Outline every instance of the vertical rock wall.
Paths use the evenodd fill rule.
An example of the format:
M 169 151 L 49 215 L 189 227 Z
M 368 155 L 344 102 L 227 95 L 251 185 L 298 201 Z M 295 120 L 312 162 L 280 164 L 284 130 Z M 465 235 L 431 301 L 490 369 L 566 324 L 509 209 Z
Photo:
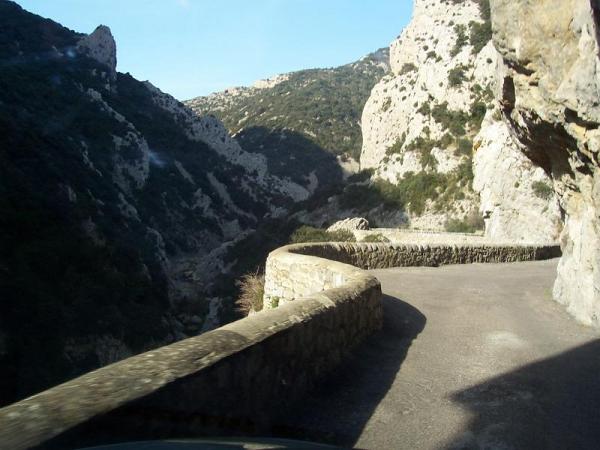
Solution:
M 491 0 L 494 44 L 502 57 L 498 75 L 498 95 L 504 117 L 514 138 L 523 146 L 525 155 L 551 177 L 566 222 L 561 237 L 563 254 L 554 288 L 555 299 L 565 305 L 570 313 L 585 324 L 600 326 L 600 172 L 599 168 L 600 132 L 600 74 L 599 41 L 600 6 L 596 0 Z
M 486 116 L 480 132 L 475 140 L 475 152 L 473 160 L 474 188 L 480 195 L 480 210 L 485 220 L 485 236 L 494 241 L 517 242 L 557 242 L 562 228 L 561 213 L 556 195 L 552 189 L 552 181 L 542 168 L 536 166 L 523 153 L 511 135 L 508 125 L 497 116 L 498 111 L 490 111 Z

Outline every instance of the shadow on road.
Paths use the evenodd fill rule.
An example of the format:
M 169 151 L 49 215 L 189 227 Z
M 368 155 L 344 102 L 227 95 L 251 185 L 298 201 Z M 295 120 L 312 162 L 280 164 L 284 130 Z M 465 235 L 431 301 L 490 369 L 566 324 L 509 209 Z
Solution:
M 558 355 L 526 366 L 454 394 L 451 398 L 473 413 L 473 418 L 465 432 L 455 438 L 448 448 L 457 449 L 485 448 L 548 449 L 600 449 L 600 340 L 596 340 Z
M 378 405 L 390 388 L 406 356 L 411 343 L 425 327 L 426 319 L 422 313 L 407 303 L 395 297 L 383 296 L 384 321 L 383 328 L 355 350 L 350 358 L 321 382 L 294 411 L 291 415 L 285 418 L 273 430 L 273 435 L 284 436 L 350 447 L 356 443 L 362 431 Z

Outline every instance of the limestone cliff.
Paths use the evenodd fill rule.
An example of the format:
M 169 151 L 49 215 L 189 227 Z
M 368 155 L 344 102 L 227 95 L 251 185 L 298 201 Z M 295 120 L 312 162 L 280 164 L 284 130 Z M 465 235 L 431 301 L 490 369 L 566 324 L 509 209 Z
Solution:
M 472 139 L 480 128 L 481 121 L 493 98 L 490 88 L 495 73 L 496 53 L 490 41 L 489 20 L 482 1 L 463 1 L 416 0 L 412 21 L 390 48 L 391 72 L 373 90 L 362 115 L 363 146 L 360 160 L 362 169 L 375 168 L 375 177 L 397 184 L 410 172 L 417 174 L 427 173 L 440 174 L 438 191 L 455 191 L 449 198 L 445 197 L 443 206 L 433 200 L 421 218 L 411 213 L 411 224 L 428 228 L 440 228 L 449 216 L 463 217 L 478 209 L 478 199 L 470 187 Z
M 525 155 L 551 177 L 566 221 L 561 237 L 563 254 L 554 288 L 554 298 L 568 307 L 568 311 L 583 323 L 600 326 L 600 172 L 599 164 L 600 138 L 600 7 L 595 0 L 491 0 L 495 45 L 501 56 L 498 74 L 499 85 L 497 94 L 502 108 L 502 113 L 512 135 L 523 147 Z
M 466 224 L 466 229 L 484 225 L 474 217 L 481 216 L 485 219 L 485 234 L 492 239 L 536 242 L 556 240 L 561 228 L 561 217 L 556 198 L 548 189 L 551 179 L 523 157 L 518 143 L 511 138 L 507 128 L 502 122 L 493 94 L 497 86 L 496 69 L 499 57 L 491 41 L 491 15 L 489 2 L 485 0 L 416 0 L 412 21 L 390 48 L 391 72 L 375 87 L 364 111 L 362 120 L 363 140 L 361 168 L 374 170 L 374 179 L 394 183 L 402 193 L 407 214 L 395 214 L 396 220 L 407 220 L 412 227 L 434 229 L 458 223 Z M 415 208 L 415 199 L 421 201 L 424 194 L 427 198 L 426 208 Z M 391 216 L 380 221 L 390 226 L 394 220 Z
M 506 123 L 500 119 L 498 110 L 488 112 L 485 118 L 480 132 L 475 139 L 475 152 L 473 160 L 474 190 L 480 194 L 480 211 L 485 220 L 485 235 L 490 239 L 503 242 L 557 242 L 562 228 L 562 220 L 557 198 L 551 187 L 552 182 L 543 169 L 534 165 L 523 153 L 520 147 L 513 139 Z

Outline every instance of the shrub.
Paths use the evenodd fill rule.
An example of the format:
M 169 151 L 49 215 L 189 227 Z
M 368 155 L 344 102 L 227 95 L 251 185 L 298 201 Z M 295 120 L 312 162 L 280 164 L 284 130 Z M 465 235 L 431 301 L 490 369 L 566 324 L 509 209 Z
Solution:
M 457 156 L 462 155 L 470 155 L 472 152 L 473 147 L 473 143 L 471 140 L 462 138 L 458 140 L 456 152 L 455 153 Z
M 484 229 L 485 223 L 482 217 L 478 213 L 473 213 L 463 220 L 454 219 L 450 219 L 446 222 L 445 226 L 446 232 L 467 233 L 473 233 Z
M 372 205 L 382 205 L 386 208 L 402 209 L 403 205 L 398 199 L 390 195 L 382 189 L 386 182 L 381 181 L 377 181 L 369 185 L 348 185 L 344 190 L 340 198 L 340 206 L 344 209 L 360 209 Z
M 425 102 L 417 111 L 418 112 L 421 114 L 425 116 L 429 116 L 431 113 L 431 108 L 429 102 Z
M 470 120 L 471 126 L 475 129 L 479 130 L 481 128 L 481 124 L 484 118 L 487 111 L 487 107 L 486 104 L 480 101 L 476 101 L 471 105 L 470 112 L 471 116 L 469 120 Z
M 448 129 L 455 136 L 463 136 L 466 132 L 465 127 L 469 120 L 469 115 L 462 111 L 453 111 L 448 109 L 448 103 L 446 102 L 435 105 L 432 111 L 432 117 L 446 129 Z
M 491 22 L 487 21 L 483 23 L 480 23 L 472 21 L 469 25 L 470 29 L 470 36 L 469 43 L 473 46 L 472 53 L 475 54 L 479 53 L 492 38 L 492 31 Z
M 365 237 L 361 242 L 380 243 L 386 243 L 391 241 L 386 237 L 381 234 L 382 233 L 378 233 L 376 234 L 370 234 L 366 236 Z
M 354 236 L 350 231 L 342 230 L 331 232 L 305 225 L 300 227 L 292 234 L 290 242 L 293 243 L 322 242 L 355 242 L 356 240 Z
M 416 65 L 412 63 L 405 63 L 402 67 L 400 71 L 399 75 L 404 75 L 411 72 L 416 71 L 417 69 Z
M 452 87 L 456 87 L 461 85 L 466 79 L 465 72 L 465 68 L 462 64 L 450 70 L 448 76 L 449 85 Z
M 265 277 L 257 272 L 243 275 L 236 283 L 240 291 L 239 296 L 235 303 L 238 311 L 247 316 L 251 312 L 257 312 L 263 310 L 263 301 Z
M 374 169 L 370 168 L 371 169 L 364 169 L 348 177 L 347 181 L 350 183 L 358 183 L 366 181 L 370 179 L 374 172 Z
M 541 181 L 537 181 L 532 183 L 532 189 L 535 195 L 543 200 L 547 200 L 551 199 L 554 194 L 554 191 L 552 187 L 546 183 Z
M 454 143 L 454 139 L 449 133 L 445 133 L 439 142 L 439 147 L 443 149 L 447 148 Z
M 406 138 L 406 133 L 403 133 L 401 137 L 398 138 L 394 144 L 386 149 L 386 155 L 391 156 L 389 155 L 396 154 L 400 154 L 404 145 Z
M 409 208 L 411 212 L 417 215 L 421 215 L 424 211 L 428 199 L 435 200 L 439 195 L 439 189 L 445 185 L 446 178 L 444 174 L 440 174 L 436 172 L 429 173 L 425 172 L 414 173 L 409 171 L 398 183 L 393 192 L 400 199 L 403 204 L 409 204 Z
M 419 151 L 419 159 L 421 164 L 423 168 L 429 167 L 434 168 L 437 166 L 437 161 L 432 154 L 432 150 L 438 143 L 438 142 L 428 138 L 418 137 L 407 146 L 407 150 L 412 151 Z
M 457 38 L 454 46 L 450 53 L 451 57 L 456 57 L 463 47 L 468 43 L 469 39 L 466 32 L 466 26 L 461 24 L 455 24 L 454 28 Z

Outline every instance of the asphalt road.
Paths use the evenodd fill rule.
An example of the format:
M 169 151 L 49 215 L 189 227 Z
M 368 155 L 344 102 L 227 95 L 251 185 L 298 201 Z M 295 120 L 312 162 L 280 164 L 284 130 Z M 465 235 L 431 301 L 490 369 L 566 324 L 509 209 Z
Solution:
M 384 329 L 355 351 L 352 357 L 314 390 L 292 416 L 280 421 L 276 434 L 352 447 L 375 449 L 436 449 L 459 448 L 504 449 L 600 449 L 600 332 L 578 324 L 550 298 L 558 260 L 549 261 L 506 264 L 481 264 L 427 268 L 403 268 L 372 271 L 383 284 L 385 317 Z

